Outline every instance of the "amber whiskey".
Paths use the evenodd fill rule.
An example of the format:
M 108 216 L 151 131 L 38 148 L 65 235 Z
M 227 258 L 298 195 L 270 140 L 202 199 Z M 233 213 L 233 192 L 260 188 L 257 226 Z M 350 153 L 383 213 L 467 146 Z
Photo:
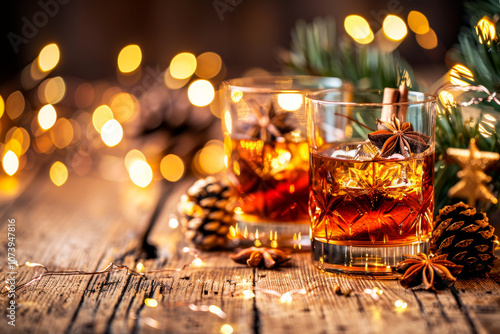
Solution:
M 256 139 L 233 139 L 225 141 L 226 152 L 228 156 L 227 165 L 231 180 L 238 190 L 241 210 L 246 220 L 253 221 L 296 222 L 308 220 L 309 174 L 308 176 L 309 162 L 308 143 L 304 140 L 298 141 L 266 142 Z
M 310 186 L 311 184 L 309 207 L 311 217 L 312 239 L 322 244 L 331 244 L 348 246 L 375 247 L 406 245 L 428 239 L 433 228 L 434 192 L 434 152 L 429 152 L 407 158 L 397 155 L 388 159 L 367 155 L 360 149 L 367 143 L 351 143 L 341 148 L 331 146 L 311 154 Z

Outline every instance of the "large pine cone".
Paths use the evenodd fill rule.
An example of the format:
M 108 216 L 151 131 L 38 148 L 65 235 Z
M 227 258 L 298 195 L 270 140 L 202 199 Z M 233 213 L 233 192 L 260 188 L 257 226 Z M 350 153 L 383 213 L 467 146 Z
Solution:
M 229 228 L 233 222 L 233 211 L 234 201 L 232 197 L 233 191 L 227 180 L 220 180 L 212 176 L 206 178 L 198 180 L 188 189 L 187 194 L 182 195 L 180 201 L 178 210 L 183 216 L 181 221 L 185 231 L 185 237 L 194 243 L 196 247 L 206 250 L 225 247 L 228 242 L 228 234 Z
M 432 235 L 430 246 L 431 253 L 438 255 L 447 254 L 447 260 L 454 262 L 456 264 L 465 266 L 460 276 L 482 275 L 481 274 L 489 273 L 497 259 L 493 253 L 498 243 L 497 238 L 494 234 L 494 227 L 490 225 L 486 214 L 481 212 L 477 213 L 475 208 L 461 202 L 451 206 L 447 206 L 440 210 L 435 222 L 435 228 Z

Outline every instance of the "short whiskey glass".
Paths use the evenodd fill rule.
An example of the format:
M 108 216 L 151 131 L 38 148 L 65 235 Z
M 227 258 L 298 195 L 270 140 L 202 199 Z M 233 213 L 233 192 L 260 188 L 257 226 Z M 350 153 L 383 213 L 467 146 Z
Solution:
M 311 222 L 311 245 L 314 264 L 322 270 L 356 273 L 392 274 L 392 268 L 402 259 L 402 255 L 427 252 L 429 239 L 433 228 L 434 194 L 434 160 L 435 96 L 409 91 L 407 103 L 383 103 L 383 91 L 362 91 L 328 90 L 306 95 L 308 137 L 310 156 L 310 181 L 309 210 Z
M 237 223 L 232 231 L 237 241 L 258 246 L 306 248 L 310 245 L 309 234 L 308 198 L 309 194 L 309 156 L 306 132 L 305 94 L 323 89 L 341 87 L 342 81 L 337 78 L 306 76 L 262 76 L 228 80 L 222 84 L 222 122 L 228 177 L 237 190 L 240 205 L 235 210 Z

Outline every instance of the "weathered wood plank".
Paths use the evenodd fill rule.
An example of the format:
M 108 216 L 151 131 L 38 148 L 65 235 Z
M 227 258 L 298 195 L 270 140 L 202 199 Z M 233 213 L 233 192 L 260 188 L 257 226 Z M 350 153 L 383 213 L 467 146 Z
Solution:
M 109 259 L 120 260 L 132 246 L 126 246 L 136 241 L 148 218 L 157 193 L 155 189 L 140 192 L 126 184 L 113 183 L 90 177 L 83 178 L 70 178 L 65 186 L 58 188 L 49 182 L 35 182 L 16 202 L 16 206 L 9 208 L 0 218 L 0 235 L 7 236 L 7 218 L 16 218 L 16 258 L 21 263 L 28 261 L 42 263 L 53 269 L 75 269 L 89 271 L 101 269 Z M 62 333 L 72 327 L 72 321 L 80 310 L 82 298 L 88 293 L 87 289 L 101 290 L 99 284 L 102 278 L 93 278 L 89 276 L 48 277 L 17 293 L 17 308 L 16 327 L 6 326 L 5 322 L 0 325 L 3 331 L 17 333 Z M 17 277 L 18 283 L 26 280 L 34 275 L 35 271 L 23 269 Z M 110 291 L 101 296 L 120 295 L 113 292 L 116 286 L 107 284 Z M 113 273 L 108 281 L 120 280 L 121 273 Z M 152 203 L 145 201 L 129 201 L 140 196 L 149 198 Z M 6 247 L 1 247 L 0 257 L 6 259 Z M 6 263 L 2 261 L 2 280 L 4 277 Z M 106 298 L 100 298 L 100 302 L 107 303 Z

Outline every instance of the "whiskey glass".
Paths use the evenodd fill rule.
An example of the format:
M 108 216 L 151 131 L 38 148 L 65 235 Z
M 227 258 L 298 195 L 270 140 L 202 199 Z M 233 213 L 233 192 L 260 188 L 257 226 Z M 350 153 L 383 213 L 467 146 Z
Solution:
M 252 244 L 256 246 L 304 248 L 310 246 L 308 205 L 309 189 L 309 155 L 306 132 L 306 117 L 304 99 L 304 94 L 328 88 L 340 88 L 343 82 L 337 78 L 306 76 L 261 76 L 241 78 L 225 81 L 222 85 L 222 125 L 224 136 L 225 162 L 229 179 L 237 190 L 240 205 L 235 209 L 236 225 L 230 230 L 236 240 L 244 244 Z
M 362 274 L 369 273 L 385 275 L 392 273 L 392 268 L 402 259 L 402 255 L 428 252 L 428 244 L 433 227 L 434 193 L 434 131 L 436 118 L 435 107 L 436 100 L 434 96 L 418 92 L 409 91 L 407 103 L 383 103 L 383 91 L 346 91 L 339 89 L 308 94 L 306 98 L 308 140 L 310 152 L 310 187 L 309 210 L 311 222 L 311 245 L 314 264 L 322 270 Z

